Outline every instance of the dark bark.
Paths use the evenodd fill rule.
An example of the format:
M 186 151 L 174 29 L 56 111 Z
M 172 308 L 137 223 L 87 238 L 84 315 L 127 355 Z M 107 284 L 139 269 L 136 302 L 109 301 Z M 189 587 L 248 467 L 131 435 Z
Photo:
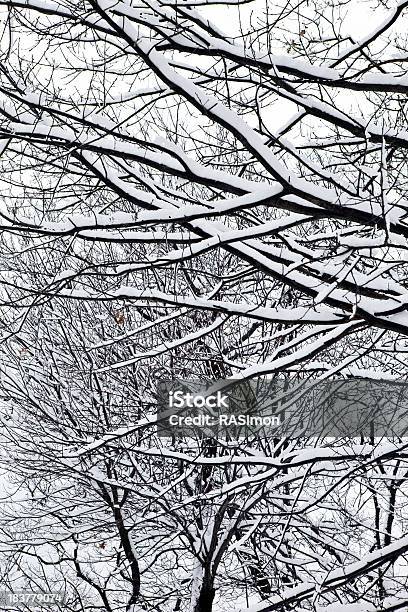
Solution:
M 215 589 L 212 582 L 211 578 L 204 578 L 199 597 L 196 604 L 194 608 L 194 612 L 212 612 L 214 597 L 215 599 Z

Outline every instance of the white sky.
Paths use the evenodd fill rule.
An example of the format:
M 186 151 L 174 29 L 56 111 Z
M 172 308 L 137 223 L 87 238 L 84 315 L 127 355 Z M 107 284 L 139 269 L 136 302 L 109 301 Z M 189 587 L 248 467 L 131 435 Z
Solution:
M 344 21 L 344 32 L 357 39 L 363 38 L 372 30 L 381 23 L 392 8 L 398 5 L 398 2 L 391 3 L 388 10 L 383 7 L 377 7 L 373 10 L 374 3 L 369 1 L 351 0 L 347 9 L 347 15 Z M 231 36 L 236 35 L 239 31 L 239 14 L 241 17 L 241 22 L 245 25 L 250 23 L 249 19 L 251 13 L 261 11 L 265 6 L 265 2 L 260 0 L 254 0 L 254 2 L 247 3 L 238 8 L 224 5 L 214 6 L 210 6 L 206 9 L 200 8 L 200 12 L 207 15 L 222 31 Z

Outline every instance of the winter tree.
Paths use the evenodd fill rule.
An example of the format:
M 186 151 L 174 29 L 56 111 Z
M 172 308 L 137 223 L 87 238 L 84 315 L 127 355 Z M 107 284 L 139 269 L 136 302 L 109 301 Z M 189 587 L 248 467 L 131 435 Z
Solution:
M 364 611 L 403 609 L 408 599 L 406 556 L 406 440 L 323 443 L 309 440 L 165 441 L 155 434 L 155 387 L 162 378 L 251 379 L 264 375 L 318 381 L 357 378 L 405 381 L 408 341 L 406 244 L 408 235 L 406 186 L 407 2 L 278 2 L 211 0 L 94 0 L 86 1 L 0 0 L 0 143 L 1 201 L 0 282 L 2 369 L 2 462 L 10 475 L 3 494 L 2 581 L 12 591 L 23 587 L 66 590 L 70 609 L 119 609 L 206 612 L 237 609 L 264 612 L 275 610 Z

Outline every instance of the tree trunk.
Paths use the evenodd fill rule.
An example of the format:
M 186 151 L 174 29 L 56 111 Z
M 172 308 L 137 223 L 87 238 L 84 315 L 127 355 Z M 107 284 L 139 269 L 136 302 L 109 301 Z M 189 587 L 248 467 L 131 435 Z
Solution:
M 207 579 L 208 580 L 204 580 L 200 592 L 200 594 L 194 608 L 194 612 L 212 612 L 213 603 L 215 595 L 215 589 L 212 584 L 212 581 Z

